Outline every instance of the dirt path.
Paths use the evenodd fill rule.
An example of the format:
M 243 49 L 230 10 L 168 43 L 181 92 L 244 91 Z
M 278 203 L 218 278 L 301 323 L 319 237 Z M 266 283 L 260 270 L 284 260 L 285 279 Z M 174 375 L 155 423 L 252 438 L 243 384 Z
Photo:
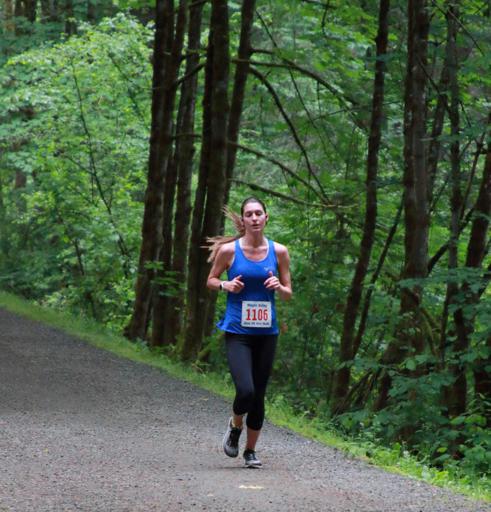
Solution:
M 189 384 L 178 381 L 153 368 L 126 360 L 88 345 L 56 330 L 0 310 L 0 511 L 31 512 L 57 511 L 118 512 L 154 511 L 173 512 L 205 510 L 212 511 L 334 511 L 339 512 L 432 511 L 491 511 L 491 505 L 477 503 L 414 480 L 387 473 L 285 430 L 266 424 L 259 453 L 265 465 L 259 470 L 243 469 L 240 459 L 229 459 L 221 452 L 220 444 L 229 409 L 224 400 Z

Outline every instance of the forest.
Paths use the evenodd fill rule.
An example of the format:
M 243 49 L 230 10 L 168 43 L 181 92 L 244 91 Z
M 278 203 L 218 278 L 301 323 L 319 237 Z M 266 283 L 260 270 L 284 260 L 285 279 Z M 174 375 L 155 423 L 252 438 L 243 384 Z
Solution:
M 298 415 L 317 420 L 347 435 L 407 451 L 439 468 L 455 470 L 471 479 L 486 479 L 491 467 L 491 269 L 489 226 L 491 211 L 491 0 L 201 0 L 1 0 L 0 19 L 0 288 L 45 306 L 88 317 L 202 372 L 227 373 L 222 334 L 214 326 L 225 309 L 225 294 L 208 291 L 208 237 L 235 232 L 223 209 L 239 211 L 242 200 L 251 195 L 265 202 L 270 217 L 266 236 L 289 247 L 294 299 L 278 305 L 282 332 L 271 387 L 272 400 L 288 403 Z

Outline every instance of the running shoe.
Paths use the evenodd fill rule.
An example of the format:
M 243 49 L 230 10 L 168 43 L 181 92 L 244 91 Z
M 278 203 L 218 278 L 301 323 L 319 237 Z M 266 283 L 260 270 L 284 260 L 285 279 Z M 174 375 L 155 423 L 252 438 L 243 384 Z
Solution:
M 230 457 L 237 457 L 239 450 L 239 439 L 243 428 L 233 427 L 232 424 L 232 416 L 229 420 L 226 432 L 223 439 L 223 448 L 226 455 Z
M 243 454 L 244 459 L 246 468 L 247 467 L 256 468 L 263 466 L 262 465 L 261 461 L 257 458 L 255 451 L 250 449 L 246 449 Z

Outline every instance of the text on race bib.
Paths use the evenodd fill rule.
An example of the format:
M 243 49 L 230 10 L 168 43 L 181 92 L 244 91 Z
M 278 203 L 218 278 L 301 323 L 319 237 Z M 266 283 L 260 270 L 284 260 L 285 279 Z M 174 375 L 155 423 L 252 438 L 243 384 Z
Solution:
M 271 301 L 242 301 L 241 326 L 246 327 L 259 327 L 263 328 L 267 327 L 271 327 Z

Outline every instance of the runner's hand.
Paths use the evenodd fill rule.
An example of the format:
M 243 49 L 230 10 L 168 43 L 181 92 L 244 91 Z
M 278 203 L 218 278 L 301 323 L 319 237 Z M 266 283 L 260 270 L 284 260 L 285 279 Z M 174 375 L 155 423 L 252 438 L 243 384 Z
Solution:
M 277 290 L 280 288 L 281 284 L 278 278 L 274 275 L 272 271 L 269 271 L 269 276 L 264 283 L 266 289 L 271 290 Z
M 233 279 L 224 283 L 223 287 L 227 292 L 236 293 L 236 294 L 241 292 L 245 285 L 244 284 L 241 280 L 242 276 L 243 275 L 238 275 L 240 276 L 237 276 Z

